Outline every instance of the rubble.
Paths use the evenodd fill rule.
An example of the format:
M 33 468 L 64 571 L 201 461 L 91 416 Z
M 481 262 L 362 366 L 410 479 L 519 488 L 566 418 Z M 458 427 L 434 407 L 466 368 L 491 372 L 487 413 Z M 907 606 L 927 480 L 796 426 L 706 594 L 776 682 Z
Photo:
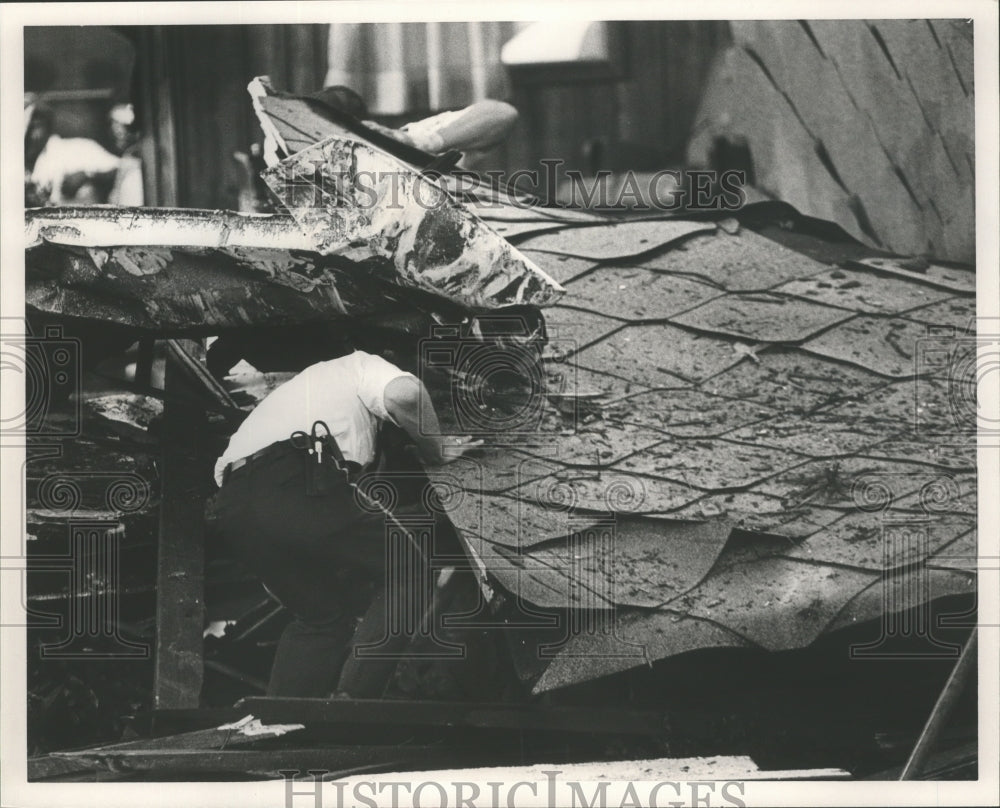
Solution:
M 497 207 L 493 223 L 461 194 L 356 137 L 332 136 L 318 123 L 319 142 L 291 142 L 276 115 L 300 102 L 259 103 L 290 153 L 264 174 L 288 215 L 242 216 L 226 212 L 96 208 L 28 211 L 26 223 L 26 293 L 28 310 L 94 324 L 126 326 L 160 338 L 339 320 L 351 324 L 420 313 L 424 323 L 542 306 L 554 329 L 531 390 L 529 416 L 502 428 L 485 413 L 484 451 L 425 474 L 478 569 L 490 619 L 503 626 L 513 673 L 525 694 L 568 692 L 604 677 L 714 648 L 766 653 L 811 648 L 830 635 L 953 596 L 975 596 L 975 421 L 968 400 L 954 396 L 956 365 L 922 364 L 920 345 L 934 327 L 974 314 L 974 273 L 964 268 L 897 269 L 865 260 L 822 262 L 823 240 L 813 237 L 809 257 L 747 227 L 675 218 L 616 223 L 560 211 L 524 213 L 521 230 L 510 205 Z M 176 600 L 202 614 L 202 559 L 195 564 L 200 475 L 213 435 L 202 422 L 196 450 L 170 438 L 183 432 L 185 413 L 167 406 L 170 430 L 140 513 L 160 512 L 159 580 L 175 582 Z M 161 751 L 141 746 L 88 750 L 76 757 L 93 767 L 149 772 L 169 764 L 185 771 L 251 771 L 271 775 L 283 759 L 258 750 L 189 749 Z M 127 474 L 149 457 L 113 451 L 83 463 L 90 473 L 81 503 L 45 500 L 52 457 L 29 465 L 27 496 L 37 541 L 54 542 L 53 511 L 100 511 L 132 533 L 132 521 L 114 512 L 95 472 L 108 466 Z M 180 636 L 184 616 L 174 607 L 173 634 L 157 650 L 170 695 L 197 705 L 204 660 Z M 205 373 L 186 380 L 235 405 L 249 407 L 284 377 L 236 369 L 225 390 Z M 458 367 L 428 381 L 445 424 L 463 434 L 473 430 L 450 385 L 473 374 Z M 386 762 L 385 749 L 305 749 L 309 761 Z M 146 409 L 120 414 L 116 403 L 92 399 L 88 416 L 149 426 Z M 401 766 L 434 760 L 434 749 L 402 746 Z M 81 440 L 57 460 L 72 469 L 93 446 Z M 303 705 L 274 705 L 266 721 L 280 722 Z M 415 675 L 410 694 L 419 699 L 423 682 Z M 530 353 L 521 367 L 536 368 L 538 353 Z M 924 532 L 891 533 L 918 522 Z M 352 709 L 332 701 L 326 712 Z

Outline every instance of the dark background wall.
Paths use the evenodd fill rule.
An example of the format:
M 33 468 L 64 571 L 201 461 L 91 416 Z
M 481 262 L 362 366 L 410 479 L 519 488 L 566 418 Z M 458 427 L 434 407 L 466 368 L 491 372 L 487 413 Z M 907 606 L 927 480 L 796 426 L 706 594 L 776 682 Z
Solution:
M 81 65 L 107 60 L 108 42 L 113 43 L 113 81 L 97 78 L 107 95 L 134 102 L 143 132 L 148 204 L 235 209 L 241 172 L 231 156 L 262 138 L 245 87 L 255 75 L 270 74 L 276 87 L 302 93 L 321 87 L 326 70 L 327 25 L 118 27 L 115 28 L 38 28 L 26 37 L 26 89 L 50 90 L 95 82 Z M 519 70 L 511 76 L 511 100 L 522 117 L 508 144 L 492 155 L 481 167 L 511 170 L 536 167 L 543 158 L 561 158 L 573 169 L 654 170 L 677 162 L 681 157 L 713 55 L 728 41 L 728 22 L 631 21 L 611 24 L 612 51 L 610 62 L 599 70 Z M 88 105 L 80 123 L 67 123 L 60 133 L 99 136 L 110 100 Z M 429 111 L 413 110 L 411 119 Z M 45 79 L 55 73 L 59 81 Z
M 971 23 L 962 20 L 814 21 L 624 21 L 608 23 L 609 59 L 601 64 L 520 67 L 509 72 L 509 100 L 519 109 L 520 121 L 506 144 L 473 166 L 480 170 L 538 169 L 543 159 L 562 159 L 561 173 L 570 168 L 591 176 L 599 170 L 648 172 L 681 167 L 746 168 L 757 195 L 787 200 L 805 214 L 836 222 L 870 246 L 970 263 L 975 256 L 973 39 Z M 59 134 L 105 138 L 107 111 L 115 100 L 133 100 L 143 132 L 142 151 L 147 204 L 236 209 L 248 175 L 232 157 L 262 139 L 245 86 L 256 75 L 269 74 L 277 88 L 305 93 L 321 86 L 326 73 L 329 25 L 243 26 L 239 25 L 118 28 L 39 28 L 26 30 L 25 89 L 47 93 L 55 102 Z M 438 110 L 416 109 L 381 121 L 393 126 Z M 545 196 L 554 190 L 544 183 L 531 189 Z
M 82 27 L 27 27 L 24 34 L 25 54 L 24 77 L 25 91 L 44 95 L 53 111 L 57 132 L 65 137 L 85 136 L 106 143 L 108 134 L 107 115 L 113 104 L 129 97 L 135 59 L 134 49 L 126 38 L 106 27 Z
M 119 29 L 132 40 L 137 52 L 136 100 L 147 144 L 147 161 L 155 160 L 157 177 L 149 203 L 191 207 L 236 209 L 241 173 L 232 155 L 237 151 L 247 152 L 251 143 L 262 138 L 245 86 L 257 75 L 270 75 L 277 86 L 301 93 L 321 86 L 326 67 L 326 25 L 248 26 L 183 26 Z
M 534 166 L 541 158 L 565 159 L 566 167 L 590 174 L 599 169 L 649 171 L 680 164 L 713 57 L 729 42 L 728 21 L 624 21 L 611 24 L 611 57 L 608 74 L 587 76 L 584 72 L 516 71 L 512 77 L 513 93 L 511 101 L 520 111 L 521 122 L 502 158 L 507 169 Z

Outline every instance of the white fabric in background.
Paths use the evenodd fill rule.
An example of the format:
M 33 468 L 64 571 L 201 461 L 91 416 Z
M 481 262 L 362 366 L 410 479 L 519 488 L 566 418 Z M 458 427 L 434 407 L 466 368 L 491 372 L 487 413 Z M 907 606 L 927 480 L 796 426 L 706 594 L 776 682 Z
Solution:
M 499 57 L 502 47 L 526 23 L 486 22 L 385 23 L 339 23 L 330 25 L 328 44 L 328 70 L 324 86 L 343 85 L 355 90 L 365 101 L 371 114 L 378 115 L 430 112 L 460 108 L 487 98 L 504 99 L 508 94 L 507 78 Z
M 68 176 L 81 173 L 90 176 L 98 174 L 105 174 L 118 170 L 120 158 L 104 149 L 99 143 L 88 138 L 63 138 L 58 135 L 51 135 L 35 163 L 30 177 L 37 187 L 46 193 L 50 204 L 59 205 L 66 201 L 62 194 L 62 184 Z

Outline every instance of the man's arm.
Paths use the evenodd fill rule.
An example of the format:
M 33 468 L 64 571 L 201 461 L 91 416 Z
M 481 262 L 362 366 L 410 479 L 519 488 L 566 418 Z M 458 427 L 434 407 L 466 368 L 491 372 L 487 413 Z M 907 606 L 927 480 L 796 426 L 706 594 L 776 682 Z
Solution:
M 421 381 L 412 376 L 401 376 L 389 382 L 384 391 L 385 409 L 393 419 L 410 437 L 415 443 L 422 460 L 430 465 L 440 465 L 453 461 L 471 449 L 482 445 L 482 441 L 465 436 L 442 436 L 437 415 L 426 388 Z
M 441 127 L 437 133 L 441 140 L 441 147 L 436 151 L 444 151 L 454 148 L 462 151 L 475 150 L 485 150 L 498 145 L 504 141 L 518 120 L 518 113 L 514 107 L 504 102 L 488 99 L 476 103 L 466 108 L 457 118 Z
M 504 102 L 488 99 L 469 105 L 457 114 L 445 113 L 451 119 L 446 123 L 440 124 L 441 116 L 437 115 L 410 124 L 400 129 L 392 129 L 372 121 L 365 121 L 366 125 L 403 142 L 429 152 L 438 153 L 453 149 L 464 151 L 481 151 L 495 147 L 504 141 L 518 120 L 518 113 L 514 107 Z

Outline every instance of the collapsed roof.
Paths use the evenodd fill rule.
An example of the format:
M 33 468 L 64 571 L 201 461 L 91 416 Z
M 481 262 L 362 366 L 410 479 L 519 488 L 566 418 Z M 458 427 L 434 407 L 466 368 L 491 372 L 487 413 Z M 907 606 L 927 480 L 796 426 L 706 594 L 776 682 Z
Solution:
M 94 321 L 117 322 L 160 333 L 217 333 L 219 329 L 366 314 L 413 298 L 470 311 L 517 303 L 543 305 L 550 336 L 532 408 L 514 428 L 485 431 L 489 448 L 430 474 L 452 521 L 497 596 L 524 609 L 586 612 L 593 624 L 558 641 L 527 626 L 519 635 L 530 650 L 514 662 L 537 693 L 697 649 L 715 647 L 799 648 L 825 633 L 944 596 L 975 592 L 976 514 L 975 404 L 968 391 L 969 329 L 975 314 L 975 274 L 965 268 L 891 260 L 863 251 L 849 261 L 826 261 L 793 250 L 736 223 L 672 218 L 615 222 L 584 215 L 459 200 L 380 149 L 337 135 L 302 147 L 265 174 L 290 216 L 244 217 L 225 212 L 85 209 L 28 212 L 27 285 L 28 307 Z M 357 166 L 406 178 L 401 206 L 360 205 Z M 417 184 L 437 201 L 431 207 L 414 203 Z M 449 413 L 454 429 L 468 429 L 460 413 Z

